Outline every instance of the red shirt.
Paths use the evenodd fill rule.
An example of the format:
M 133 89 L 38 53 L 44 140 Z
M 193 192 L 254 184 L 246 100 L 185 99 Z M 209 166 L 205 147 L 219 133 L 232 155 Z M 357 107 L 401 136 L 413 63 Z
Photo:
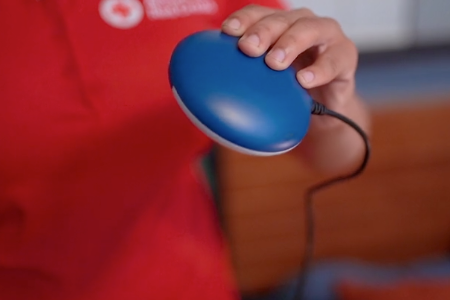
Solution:
M 226 16 L 245 5 L 244 1 L 208 0 L 92 0 L 24 0 L 20 1 L 2 1 L 0 5 L 0 179 L 0 300 L 60 299 L 107 300 L 124 299 L 232 299 L 237 296 L 231 274 L 227 255 L 209 192 L 200 178 L 196 160 L 209 149 L 211 142 L 191 124 L 176 104 L 167 79 L 168 62 L 173 48 L 180 39 L 195 31 L 219 27 Z M 276 1 L 266 0 L 258 3 L 279 7 Z

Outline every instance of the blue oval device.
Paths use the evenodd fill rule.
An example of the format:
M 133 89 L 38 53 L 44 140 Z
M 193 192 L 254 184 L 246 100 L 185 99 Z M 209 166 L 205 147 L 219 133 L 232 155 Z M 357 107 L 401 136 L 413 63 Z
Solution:
M 197 127 L 213 140 L 236 151 L 252 155 L 267 156 L 282 154 L 296 147 L 302 140 L 307 132 L 311 116 L 312 100 L 307 92 L 297 81 L 295 70 L 291 67 L 282 71 L 276 71 L 267 66 L 264 60 L 265 55 L 256 58 L 247 56 L 238 47 L 238 38 L 230 36 L 218 30 L 208 30 L 193 34 L 182 40 L 176 47 L 172 55 L 169 68 L 169 80 L 174 94 L 179 104 L 185 113 Z

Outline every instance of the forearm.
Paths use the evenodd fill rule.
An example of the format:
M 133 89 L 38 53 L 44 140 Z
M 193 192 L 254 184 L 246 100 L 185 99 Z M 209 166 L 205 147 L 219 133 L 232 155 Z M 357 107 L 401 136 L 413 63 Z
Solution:
M 305 162 L 316 171 L 331 174 L 350 171 L 358 166 L 362 161 L 365 151 L 365 146 L 361 136 L 352 128 L 348 125 L 341 121 L 328 116 L 318 116 L 314 115 L 312 118 L 310 128 L 306 137 L 294 152 L 300 155 Z M 344 103 L 344 105 L 329 108 L 349 118 L 357 124 L 369 135 L 370 133 L 370 119 L 367 107 L 358 96 L 353 93 Z

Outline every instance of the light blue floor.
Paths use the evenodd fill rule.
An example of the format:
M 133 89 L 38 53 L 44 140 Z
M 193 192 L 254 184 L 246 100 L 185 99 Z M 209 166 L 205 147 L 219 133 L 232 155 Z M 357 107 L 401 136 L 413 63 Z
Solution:
M 381 266 L 355 261 L 338 261 L 323 262 L 317 265 L 311 272 L 307 281 L 305 292 L 306 296 L 304 300 L 339 300 L 335 292 L 336 285 L 343 279 L 350 280 L 366 284 L 373 285 L 389 283 L 393 283 L 398 280 L 407 279 L 423 279 L 450 278 L 450 258 L 443 257 L 426 259 L 403 266 Z M 264 296 L 244 298 L 244 300 L 298 300 L 292 298 L 296 295 L 293 294 L 295 281 L 288 283 L 283 287 Z

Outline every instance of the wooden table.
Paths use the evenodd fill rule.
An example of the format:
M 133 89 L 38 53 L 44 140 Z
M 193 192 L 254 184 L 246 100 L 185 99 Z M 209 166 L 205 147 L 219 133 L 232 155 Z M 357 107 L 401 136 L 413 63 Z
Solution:
M 419 101 L 414 104 L 373 108 L 373 155 L 367 171 L 362 177 L 321 192 L 315 199 L 317 235 L 316 260 L 349 257 L 384 263 L 401 263 L 421 257 L 446 253 L 450 247 L 450 96 L 433 102 Z M 320 179 L 313 176 L 297 161 L 288 154 L 269 158 L 251 157 L 220 148 L 218 152 L 218 179 L 226 230 L 230 241 L 232 254 L 239 285 L 245 292 L 262 290 L 272 287 L 300 268 L 304 239 L 304 216 L 302 203 L 304 188 Z

